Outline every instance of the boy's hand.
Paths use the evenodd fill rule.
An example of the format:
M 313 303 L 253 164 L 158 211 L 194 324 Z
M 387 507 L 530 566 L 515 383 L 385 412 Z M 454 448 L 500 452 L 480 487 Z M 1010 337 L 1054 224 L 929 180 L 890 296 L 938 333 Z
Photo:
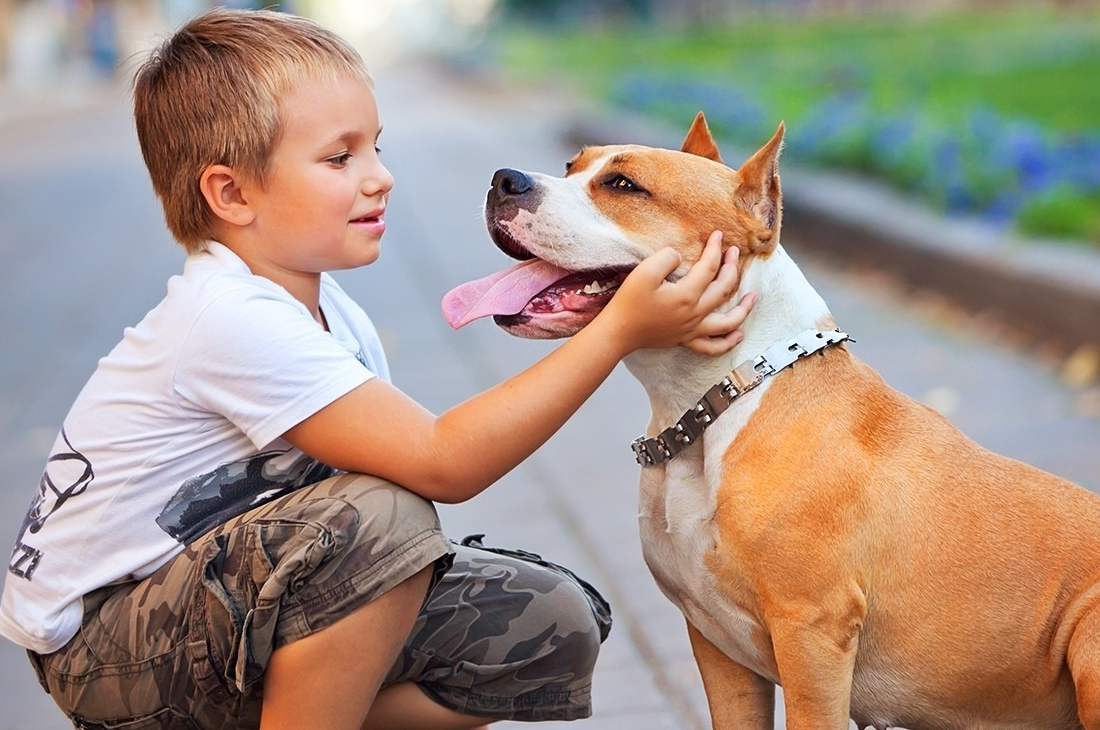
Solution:
M 627 352 L 645 348 L 663 348 L 681 345 L 702 354 L 717 355 L 728 351 L 744 338 L 740 328 L 756 301 L 756 294 L 747 294 L 729 312 L 717 312 L 716 308 L 729 300 L 737 290 L 739 281 L 737 266 L 738 248 L 730 247 L 723 256 L 721 249 L 722 232 L 716 230 L 708 239 L 701 257 L 684 276 L 674 283 L 666 280 L 681 263 L 680 254 L 671 248 L 662 249 L 645 259 L 626 279 L 600 318 L 615 319 Z

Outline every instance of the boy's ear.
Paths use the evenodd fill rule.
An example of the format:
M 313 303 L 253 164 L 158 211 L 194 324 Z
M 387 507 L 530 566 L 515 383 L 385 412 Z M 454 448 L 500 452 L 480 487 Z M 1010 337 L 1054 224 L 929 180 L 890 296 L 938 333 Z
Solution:
M 739 182 L 736 195 L 739 204 L 763 224 L 765 236 L 761 236 L 761 240 L 776 240 L 781 225 L 782 199 L 778 163 L 785 132 L 785 125 L 781 121 L 777 130 L 769 142 L 754 154 L 738 171 Z
M 695 118 L 683 143 L 680 151 L 706 158 L 719 163 L 723 162 L 716 143 L 711 134 L 702 111 L 700 111 Z
M 255 214 L 246 200 L 240 175 L 230 167 L 220 164 L 207 166 L 200 176 L 200 191 L 214 215 L 226 222 L 234 225 L 243 226 L 250 224 L 255 219 Z

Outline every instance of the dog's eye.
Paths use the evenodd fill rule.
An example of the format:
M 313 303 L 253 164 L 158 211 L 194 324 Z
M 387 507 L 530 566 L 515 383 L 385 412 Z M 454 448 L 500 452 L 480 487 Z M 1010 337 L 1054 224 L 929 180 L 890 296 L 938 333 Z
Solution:
M 607 180 L 605 184 L 609 187 L 620 191 L 629 192 L 640 192 L 643 190 L 631 180 L 623 175 L 615 175 Z

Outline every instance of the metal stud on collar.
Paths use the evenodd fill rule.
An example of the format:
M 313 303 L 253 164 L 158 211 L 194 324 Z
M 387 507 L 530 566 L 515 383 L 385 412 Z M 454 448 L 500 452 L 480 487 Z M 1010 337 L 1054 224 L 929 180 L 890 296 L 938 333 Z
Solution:
M 854 341 L 849 335 L 839 330 L 825 332 L 811 329 L 802 332 L 788 340 L 774 344 L 754 359 L 742 362 L 720 381 L 714 385 L 675 423 L 652 438 L 639 437 L 630 444 L 637 461 L 643 467 L 656 465 L 670 460 L 699 438 L 708 427 L 740 396 L 759 385 L 763 379 L 788 367 L 799 359 L 845 341 Z

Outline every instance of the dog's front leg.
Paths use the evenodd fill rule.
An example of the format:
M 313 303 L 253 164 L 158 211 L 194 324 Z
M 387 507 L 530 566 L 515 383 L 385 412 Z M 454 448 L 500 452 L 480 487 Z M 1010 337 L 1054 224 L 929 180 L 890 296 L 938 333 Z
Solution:
M 702 635 L 689 621 L 688 632 L 694 655 L 702 677 L 714 730 L 774 730 L 774 684 L 733 661 Z
M 852 681 L 860 630 L 864 615 L 863 611 L 832 612 L 819 606 L 802 611 L 785 611 L 782 617 L 770 623 L 774 651 L 783 691 L 788 730 L 848 730 Z

